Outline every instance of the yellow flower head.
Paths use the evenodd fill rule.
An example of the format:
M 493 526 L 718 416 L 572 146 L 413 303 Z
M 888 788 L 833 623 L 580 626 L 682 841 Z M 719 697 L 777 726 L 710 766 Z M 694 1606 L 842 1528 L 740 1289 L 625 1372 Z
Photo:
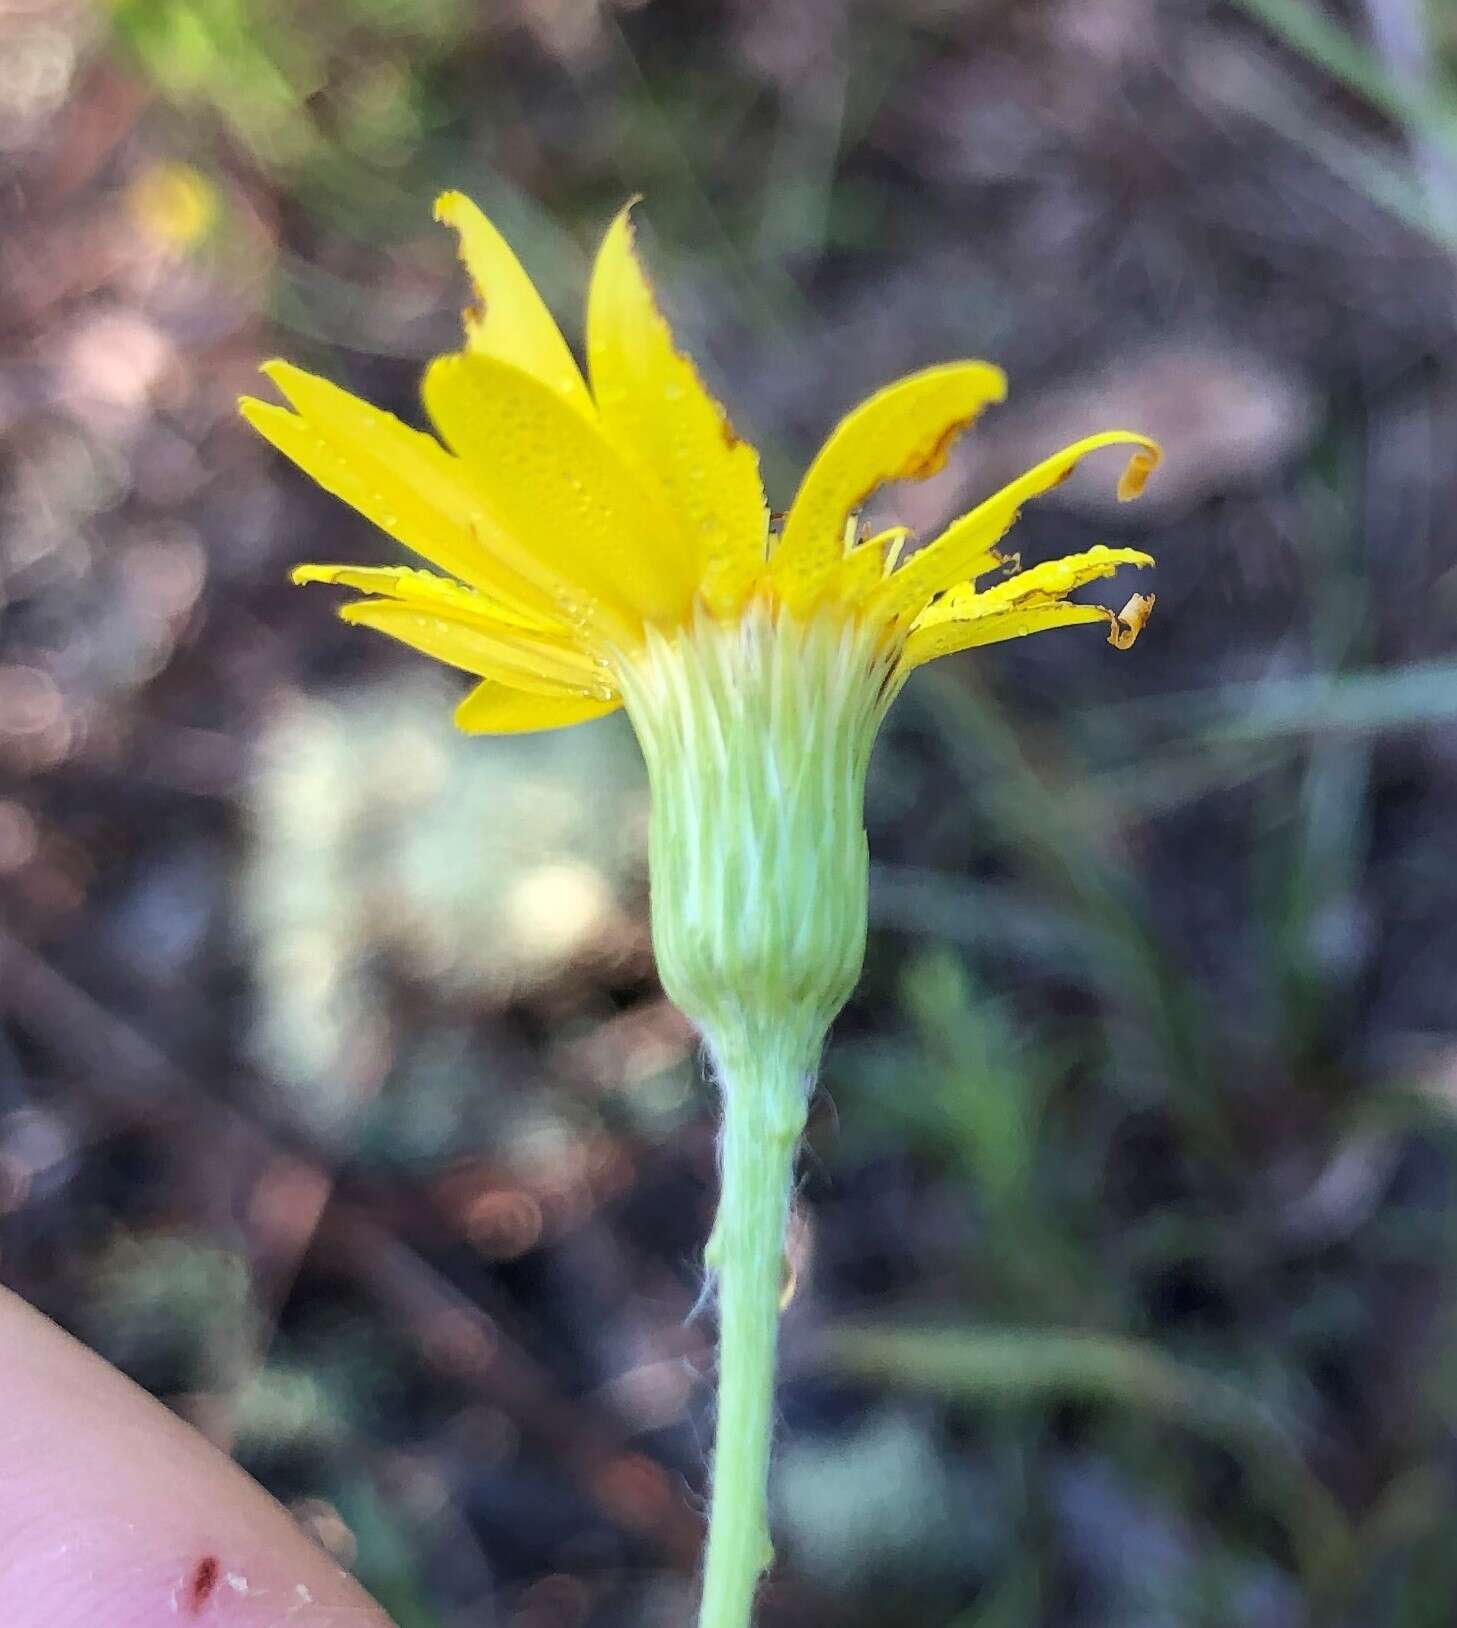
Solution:
M 465 197 L 448 193 L 436 213 L 455 229 L 480 302 L 465 313 L 466 348 L 429 366 L 423 396 L 439 440 L 282 361 L 264 368 L 294 410 L 245 399 L 248 422 L 320 482 L 445 574 L 400 566 L 303 565 L 294 580 L 331 582 L 361 593 L 340 612 L 479 678 L 455 714 L 462 730 L 501 733 L 571 725 L 626 706 L 644 750 L 652 793 L 650 860 L 654 944 L 665 989 L 701 1028 L 716 1059 L 778 1056 L 791 1083 L 810 1073 L 829 1024 L 857 981 L 866 940 L 868 862 L 861 812 L 867 760 L 885 711 L 914 666 L 957 650 L 1063 625 L 1102 622 L 1117 647 L 1132 645 L 1154 601 L 1135 594 L 1120 612 L 1069 600 L 1072 590 L 1149 556 L 1107 546 L 1011 574 L 998 546 L 1026 501 L 1060 483 L 1087 453 L 1112 444 L 1132 447 L 1118 495 L 1133 498 L 1160 456 L 1153 440 L 1129 431 L 1104 431 L 1057 452 L 908 555 L 904 527 L 862 536 L 857 511 L 882 483 L 935 473 L 955 436 L 1006 392 L 1003 373 L 985 362 L 955 362 L 916 373 L 876 393 L 837 427 L 812 463 L 781 526 L 768 514 L 754 453 L 674 344 L 635 254 L 627 209 L 615 219 L 595 263 L 587 311 L 588 380 L 505 240 Z M 795 1084 L 777 1111 L 786 1135 L 803 1115 Z
M 955 651 L 1071 623 L 1104 623 L 1118 648 L 1132 645 L 1154 601 L 1135 594 L 1120 613 L 1068 599 L 1074 588 L 1151 559 L 1136 550 L 1104 547 L 1009 575 L 998 547 L 1026 501 L 1062 482 L 1086 454 L 1115 443 L 1133 448 L 1118 495 L 1133 498 L 1160 457 L 1156 443 L 1132 431 L 1105 431 L 1060 450 L 908 555 L 903 527 L 862 536 L 857 511 L 881 484 L 936 473 L 956 436 L 1006 393 L 1003 372 L 982 361 L 953 362 L 910 375 L 873 395 L 839 424 L 812 463 L 781 525 L 770 520 L 756 458 L 675 344 L 636 256 L 628 208 L 614 220 L 595 262 L 587 309 L 587 378 L 516 257 L 489 221 L 460 193 L 444 194 L 435 213 L 455 229 L 479 302 L 465 313 L 466 347 L 428 367 L 422 394 L 440 441 L 282 360 L 264 368 L 294 410 L 246 398 L 241 407 L 250 424 L 318 481 L 446 575 L 406 567 L 300 566 L 294 580 L 332 582 L 361 592 L 341 613 L 480 678 L 455 715 L 467 732 L 515 732 L 577 723 L 617 709 L 649 644 L 695 628 L 779 615 L 805 625 L 823 616 L 867 632 L 893 690 L 916 665 Z
M 471 203 L 451 192 L 436 213 L 455 229 L 480 302 L 465 314 L 466 348 L 429 366 L 423 396 L 440 441 L 281 361 L 265 368 L 294 410 L 245 400 L 248 421 L 320 482 L 441 571 L 337 565 L 302 566 L 295 580 L 333 582 L 361 593 L 341 613 L 479 677 L 455 716 L 465 731 L 508 732 L 573 724 L 625 706 L 642 746 L 652 794 L 649 851 L 653 940 L 664 990 L 702 1031 L 725 1102 L 722 1203 L 705 1255 L 720 1299 L 718 1442 L 700 1624 L 738 1628 L 750 1621 L 758 1576 L 771 1556 L 766 1504 L 775 1331 L 794 1156 L 824 1035 L 858 979 L 867 937 L 868 853 L 862 813 L 867 761 L 884 712 L 914 666 L 956 650 L 1071 623 L 1104 622 L 1115 646 L 1132 645 L 1153 602 L 1135 594 L 1120 613 L 1069 600 L 1071 591 L 1148 556 L 1106 547 L 1008 575 L 997 547 L 1026 501 L 1061 482 L 1087 452 L 1116 443 L 1133 448 L 1118 495 L 1135 496 L 1160 455 L 1147 436 L 1112 430 L 1062 449 L 908 555 L 904 528 L 862 536 L 857 511 L 882 483 L 934 474 L 956 435 L 1006 392 L 1002 372 L 983 362 L 955 362 L 911 375 L 874 395 L 839 424 L 812 463 L 781 526 L 767 512 L 756 459 L 673 342 L 635 255 L 627 209 L 612 223 L 593 269 L 587 316 L 587 378 L 507 244 Z

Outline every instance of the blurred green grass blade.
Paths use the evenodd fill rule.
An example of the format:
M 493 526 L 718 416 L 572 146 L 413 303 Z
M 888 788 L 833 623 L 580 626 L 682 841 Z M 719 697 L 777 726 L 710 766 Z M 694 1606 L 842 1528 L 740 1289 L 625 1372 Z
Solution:
M 1254 891 L 1257 911 L 1264 909 L 1271 961 L 1270 984 L 1280 992 L 1275 1003 L 1288 1056 L 1314 1062 L 1317 1052 L 1331 1049 L 1353 1007 L 1349 1003 L 1363 966 L 1356 898 L 1367 862 L 1370 818 L 1370 751 L 1368 743 L 1322 736 L 1315 741 L 1294 799 L 1287 784 L 1272 784 L 1269 811 L 1271 840 L 1256 846 L 1255 865 L 1266 873 Z
M 1017 1024 L 1005 1005 L 974 986 L 970 973 L 957 956 L 943 950 L 920 954 L 904 969 L 900 993 L 925 1056 L 925 1103 L 954 1142 L 964 1170 L 976 1181 L 983 1200 L 995 1214 L 1004 1218 L 1023 1210 L 1030 1202 L 1041 1118 L 1056 1072 L 1034 1033 Z
M 1022 860 L 1060 903 L 1082 942 L 1084 975 L 1103 999 L 1113 1029 L 1108 1044 L 1130 1079 L 1142 1069 L 1174 1086 L 1185 1121 L 1211 1155 L 1230 1152 L 1229 1128 L 1217 1110 L 1208 1020 L 1196 987 L 1180 973 L 1150 917 L 1147 901 L 1129 863 L 1121 809 L 1081 764 L 1073 764 L 1055 782 L 1029 759 L 1026 732 L 966 674 L 929 671 L 921 675 L 916 694 L 973 801 L 1003 849 Z
M 966 947 L 985 949 L 996 956 L 1064 973 L 1078 968 L 1081 959 L 1075 932 L 1061 915 L 1013 884 L 979 880 L 934 868 L 872 861 L 870 872 L 871 919 L 876 928 Z
M 1318 1073 L 1346 1029 L 1367 949 L 1357 898 L 1369 848 L 1373 742 L 1370 730 L 1313 730 L 1293 789 L 1288 775 L 1272 776 L 1264 789 L 1263 839 L 1253 845 L 1255 912 L 1264 919 L 1268 987 L 1274 994 L 1275 1039 L 1293 1066 Z M 1359 435 L 1334 427 L 1326 436 L 1302 484 L 1302 519 L 1297 540 L 1305 578 L 1312 659 L 1338 680 L 1370 659 L 1376 613 L 1371 601 L 1373 578 L 1359 516 L 1361 478 L 1368 454 Z
M 1450 96 L 1405 83 L 1385 68 L 1377 55 L 1306 0 L 1235 0 L 1238 5 L 1298 53 L 1400 123 L 1409 125 L 1457 152 L 1457 111 Z
M 1218 741 L 1258 741 L 1283 734 L 1335 731 L 1361 733 L 1446 724 L 1457 718 L 1457 661 L 1444 660 L 1387 670 L 1373 669 L 1274 681 L 1228 689 L 1222 695 L 1223 717 L 1210 728 L 1207 738 Z
M 1315 736 L 1360 738 L 1400 731 L 1447 726 L 1457 720 L 1457 661 L 1437 660 L 1388 669 L 1370 668 L 1223 685 L 1215 689 L 1136 699 L 1074 716 L 1069 727 L 1083 737 L 1088 758 L 1115 765 L 1089 775 L 1089 786 L 1124 815 L 1150 815 L 1188 803 L 1209 792 L 1242 784 L 1281 768 Z
M 1450 163 L 1441 136 L 1428 140 L 1426 130 L 1408 120 L 1403 121 L 1414 146 L 1432 150 L 1411 155 L 1368 136 L 1351 139 L 1317 91 L 1299 86 L 1288 73 L 1248 55 L 1238 74 L 1221 76 L 1217 94 L 1221 102 L 1301 149 L 1357 192 L 1445 249 L 1457 249 L 1457 232 L 1440 181 L 1435 195 L 1430 180 L 1433 156 L 1444 164 Z M 1386 75 L 1386 71 L 1373 55 L 1366 59 L 1373 75 Z M 1390 83 L 1400 88 L 1400 82 L 1387 75 Z
M 1113 729 L 1123 741 L 1182 726 L 1177 744 L 1190 747 L 1254 744 L 1317 732 L 1364 733 L 1444 725 L 1457 720 L 1457 661 L 1444 659 L 1387 669 L 1371 668 L 1268 679 L 1128 701 L 1076 716 L 1077 726 L 1106 740 Z
M 1255 1402 L 1240 1397 L 1221 1382 L 1183 1366 L 1147 1345 L 1127 1338 L 1090 1331 L 961 1326 L 929 1328 L 850 1325 L 828 1334 L 828 1351 L 835 1367 L 856 1376 L 930 1392 L 955 1401 L 1003 1406 L 1075 1401 L 1121 1403 L 1172 1421 L 1246 1427 L 1258 1416 L 1267 1430 L 1276 1428 Z
M 826 1334 L 828 1364 L 843 1375 L 932 1395 L 953 1404 L 1012 1409 L 1076 1402 L 1111 1405 L 1183 1427 L 1228 1449 L 1242 1461 L 1286 1526 L 1308 1586 L 1319 1595 L 1339 1586 L 1352 1557 L 1352 1528 L 1328 1492 L 1305 1465 L 1291 1428 L 1251 1391 L 1175 1359 L 1141 1341 L 1090 1330 L 995 1327 L 980 1325 L 922 1327 L 865 1324 L 842 1326 Z

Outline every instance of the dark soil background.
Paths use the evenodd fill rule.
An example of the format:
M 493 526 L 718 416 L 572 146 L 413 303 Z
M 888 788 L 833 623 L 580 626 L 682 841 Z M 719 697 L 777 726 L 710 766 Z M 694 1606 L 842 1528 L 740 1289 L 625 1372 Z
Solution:
M 922 531 L 1067 438 L 1116 423 L 1160 434 L 1170 454 L 1140 506 L 1109 503 L 1116 468 L 1095 466 L 1023 520 L 1027 561 L 1111 540 L 1156 551 L 1159 610 L 1129 656 L 1075 630 L 938 664 L 898 703 L 872 766 L 874 921 L 865 983 L 835 1031 L 804 1164 L 775 1487 L 780 1564 L 762 1602 L 763 1627 L 1162 1628 L 1166 1625 L 1450 1624 L 1457 1606 L 1457 1384 L 1452 1283 L 1457 1236 L 1457 285 L 1457 20 L 1420 0 L 928 0 L 594 4 L 586 0 L 20 0 L 0 12 L 0 1275 L 232 1451 L 411 1628 L 607 1628 L 691 1621 L 711 1389 L 711 1326 L 693 1311 L 714 1193 L 714 1123 L 689 1034 L 656 987 L 646 933 L 641 770 L 621 720 L 533 740 L 468 741 L 450 732 L 451 675 L 332 620 L 325 595 L 284 585 L 298 559 L 394 559 L 391 545 L 282 464 L 234 416 L 259 360 L 282 352 L 413 418 L 421 364 L 454 344 L 465 288 L 431 199 L 460 185 L 496 216 L 575 334 L 591 248 L 625 195 L 642 192 L 645 247 L 680 331 L 764 454 L 775 503 L 838 413 L 887 377 L 960 354 L 1005 364 L 1014 394 L 931 485 L 891 495 Z

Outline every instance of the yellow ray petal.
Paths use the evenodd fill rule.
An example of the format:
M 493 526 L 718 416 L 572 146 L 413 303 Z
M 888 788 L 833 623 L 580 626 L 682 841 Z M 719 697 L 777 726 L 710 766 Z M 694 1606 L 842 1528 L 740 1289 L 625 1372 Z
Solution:
M 532 376 L 496 359 L 472 354 L 437 358 L 423 382 L 426 407 L 448 443 L 465 460 L 493 518 L 518 544 L 507 563 L 554 595 L 582 623 L 612 637 L 636 639 L 644 620 L 675 626 L 687 616 L 697 584 L 692 565 L 660 503 L 644 490 L 603 436 Z
M 525 612 L 560 621 L 552 598 L 510 570 L 501 560 L 501 540 L 465 467 L 434 439 L 322 378 L 277 360 L 262 369 L 296 409 L 296 415 L 272 404 L 245 398 L 240 405 L 244 417 L 260 434 L 330 492 L 431 563 Z
M 577 363 L 550 312 L 509 245 L 480 209 L 460 192 L 442 193 L 435 205 L 435 218 L 457 231 L 460 256 L 474 285 L 479 303 L 463 314 L 469 349 L 515 365 L 547 384 L 587 418 L 594 417 L 594 406 Z
M 909 527 L 892 526 L 858 543 L 836 565 L 827 585 L 827 592 L 836 602 L 853 607 L 859 605 L 875 587 L 880 584 L 899 556 L 900 551 L 910 534 Z
M 1021 606 L 1064 598 L 1069 592 L 1092 581 L 1112 576 L 1125 565 L 1144 569 L 1155 564 L 1151 556 L 1138 550 L 1097 545 L 1092 550 L 1035 565 L 979 592 L 969 584 L 959 585 L 931 604 L 917 618 L 912 627 L 917 630 L 951 621 L 963 621 L 997 614 Z
M 733 615 L 764 568 L 767 516 L 756 451 L 738 437 L 721 405 L 707 392 L 691 360 L 679 351 L 636 255 L 629 205 L 619 213 L 605 237 L 594 266 L 588 303 L 587 346 L 592 390 L 606 435 L 644 483 L 656 485 L 667 505 L 679 518 L 709 608 L 724 618 Z
M 503 624 L 493 624 L 483 617 L 467 617 L 437 605 L 426 606 L 392 599 L 366 599 L 342 605 L 338 613 L 345 622 L 376 629 L 441 662 L 482 677 L 489 677 L 537 692 L 554 693 L 563 689 L 585 695 L 603 688 L 602 673 L 576 647 L 526 634 Z
M 988 405 L 1005 399 L 1006 381 L 1000 369 L 983 362 L 961 362 L 935 367 L 901 379 L 869 398 L 839 423 L 813 461 L 794 500 L 781 537 L 771 556 L 771 571 L 778 591 L 792 609 L 806 609 L 819 595 L 842 552 L 845 520 L 875 489 L 889 481 L 924 478 L 943 468 L 951 443 Z
M 1058 627 L 1103 621 L 1108 625 L 1108 642 L 1121 650 L 1131 648 L 1154 606 L 1154 596 L 1133 595 L 1120 614 L 1099 606 L 1061 602 L 1009 609 L 1002 612 L 959 621 L 947 621 L 911 632 L 901 661 L 908 670 L 945 655 L 974 647 L 999 642 Z
M 347 451 L 338 439 L 283 406 L 244 397 L 239 410 L 254 429 L 329 492 L 342 499 L 409 548 L 462 578 L 478 563 L 483 552 L 466 522 L 463 505 L 457 509 L 449 502 L 449 471 L 435 466 L 428 481 L 402 482 L 387 462 L 362 446 Z M 431 459 L 421 448 L 406 448 L 406 458 L 416 452 L 421 466 Z M 390 434 L 378 425 L 374 449 L 378 449 Z M 414 434 L 396 420 L 396 427 L 407 436 Z M 442 448 L 434 446 L 441 459 L 449 459 Z
M 599 718 L 622 707 L 621 698 L 599 699 L 569 694 L 551 695 L 530 694 L 487 679 L 474 688 L 457 707 L 454 716 L 456 726 L 468 734 L 508 734 L 559 728 Z
M 1060 450 L 951 524 L 938 538 L 911 556 L 874 597 L 874 610 L 888 617 L 920 610 L 931 596 L 966 578 L 984 574 L 998 562 L 995 546 L 1014 524 L 1024 503 L 1064 482 L 1085 456 L 1109 445 L 1131 445 L 1135 448 L 1120 478 L 1117 493 L 1121 502 L 1137 497 L 1162 455 L 1157 443 L 1145 435 L 1127 431 L 1109 431 L 1088 437 Z
M 483 615 L 494 621 L 525 632 L 553 636 L 571 644 L 574 638 L 564 622 L 523 614 L 474 590 L 430 572 L 408 567 L 369 567 L 327 564 L 306 564 L 295 567 L 290 574 L 293 584 L 306 585 L 318 583 L 350 587 L 362 593 L 414 603 L 426 609 L 436 606 L 465 615 Z

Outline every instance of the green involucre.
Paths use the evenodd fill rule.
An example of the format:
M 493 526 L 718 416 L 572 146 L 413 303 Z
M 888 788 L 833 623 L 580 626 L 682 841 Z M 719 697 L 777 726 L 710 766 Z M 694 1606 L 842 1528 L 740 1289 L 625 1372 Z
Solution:
M 726 626 L 705 617 L 671 640 L 650 631 L 645 654 L 622 671 L 623 695 L 646 757 L 652 793 L 650 860 L 654 946 L 665 991 L 702 1031 L 715 1056 L 769 1030 L 780 1053 L 786 1031 L 798 1039 L 799 1066 L 812 1073 L 829 1025 L 854 988 L 862 968 L 866 934 L 868 858 L 862 811 L 866 768 L 878 727 L 902 680 L 870 631 L 831 613 L 807 621 L 765 606 Z

